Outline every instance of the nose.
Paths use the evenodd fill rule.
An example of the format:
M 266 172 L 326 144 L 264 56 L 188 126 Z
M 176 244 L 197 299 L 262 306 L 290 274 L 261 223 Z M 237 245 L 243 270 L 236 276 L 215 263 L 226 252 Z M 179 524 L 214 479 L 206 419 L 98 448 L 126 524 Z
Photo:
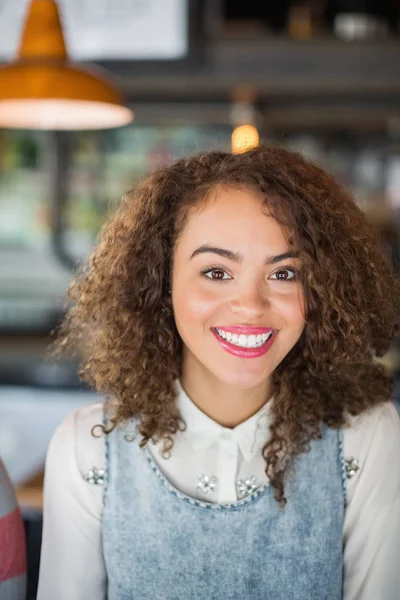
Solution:
M 265 289 L 261 289 L 261 285 L 255 284 L 249 284 L 238 290 L 230 305 L 231 312 L 236 316 L 241 318 L 246 321 L 252 322 L 262 317 L 269 303 L 269 301 L 266 295 Z

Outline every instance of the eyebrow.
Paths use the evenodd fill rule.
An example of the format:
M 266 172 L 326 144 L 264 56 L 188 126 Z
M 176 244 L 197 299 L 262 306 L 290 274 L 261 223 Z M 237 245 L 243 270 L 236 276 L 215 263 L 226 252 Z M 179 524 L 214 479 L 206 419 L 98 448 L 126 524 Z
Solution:
M 241 253 L 235 252 L 230 250 L 212 246 L 206 245 L 202 245 L 193 252 L 189 260 L 190 260 L 196 256 L 207 253 L 213 253 L 228 259 L 234 262 L 239 263 L 243 261 L 244 257 Z M 295 253 L 290 251 L 279 255 L 271 256 L 267 257 L 265 264 L 270 265 L 274 264 L 286 259 L 291 258 L 296 258 L 299 256 Z

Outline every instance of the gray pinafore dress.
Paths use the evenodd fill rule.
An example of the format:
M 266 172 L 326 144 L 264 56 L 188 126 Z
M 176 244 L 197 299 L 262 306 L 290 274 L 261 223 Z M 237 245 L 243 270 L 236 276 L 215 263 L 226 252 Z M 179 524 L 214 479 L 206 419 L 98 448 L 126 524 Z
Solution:
M 148 449 L 139 447 L 140 433 L 132 440 L 130 433 L 136 424 L 134 420 L 127 427 L 114 429 L 106 438 L 106 469 L 102 533 L 104 555 L 108 579 L 108 600 L 342 600 L 342 539 L 345 497 L 345 481 L 342 448 L 342 431 L 321 425 L 322 439 L 310 442 L 310 451 L 297 457 L 295 473 L 285 483 L 285 494 L 288 501 L 284 509 L 280 508 L 269 485 L 264 485 L 240 501 L 219 505 L 196 500 L 180 492 L 167 481 L 154 461 Z

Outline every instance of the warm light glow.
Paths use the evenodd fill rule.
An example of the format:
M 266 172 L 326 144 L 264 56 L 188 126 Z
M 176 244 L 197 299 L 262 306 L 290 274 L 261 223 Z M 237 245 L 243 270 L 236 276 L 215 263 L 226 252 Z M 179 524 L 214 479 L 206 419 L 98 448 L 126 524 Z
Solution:
M 236 127 L 232 133 L 232 153 L 242 153 L 246 151 L 259 145 L 259 135 L 257 129 L 253 126 L 248 124 Z
M 0 127 L 11 128 L 58 130 L 81 130 L 114 128 L 128 124 L 133 118 L 133 112 L 124 105 L 118 88 L 107 73 L 99 69 L 69 62 L 57 6 L 55 0 L 31 0 L 16 60 L 0 68 Z
M 127 124 L 132 121 L 132 112 L 126 107 L 106 103 L 77 100 L 43 99 L 31 99 L 21 100 L 20 99 L 0 101 L 0 127 L 9 128 L 48 130 L 89 130 L 113 128 Z

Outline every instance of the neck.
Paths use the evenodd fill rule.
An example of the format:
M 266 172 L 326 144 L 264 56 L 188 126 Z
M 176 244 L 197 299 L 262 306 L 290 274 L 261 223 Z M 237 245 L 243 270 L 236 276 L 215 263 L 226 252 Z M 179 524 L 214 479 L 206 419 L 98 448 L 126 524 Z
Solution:
M 254 388 L 248 389 L 241 389 L 236 386 L 230 386 L 214 377 L 208 372 L 206 377 L 204 373 L 199 373 L 192 363 L 189 370 L 183 361 L 182 372 L 180 380 L 183 389 L 195 405 L 212 420 L 224 427 L 233 428 L 250 418 L 263 406 L 268 402 L 272 395 L 269 380 Z

